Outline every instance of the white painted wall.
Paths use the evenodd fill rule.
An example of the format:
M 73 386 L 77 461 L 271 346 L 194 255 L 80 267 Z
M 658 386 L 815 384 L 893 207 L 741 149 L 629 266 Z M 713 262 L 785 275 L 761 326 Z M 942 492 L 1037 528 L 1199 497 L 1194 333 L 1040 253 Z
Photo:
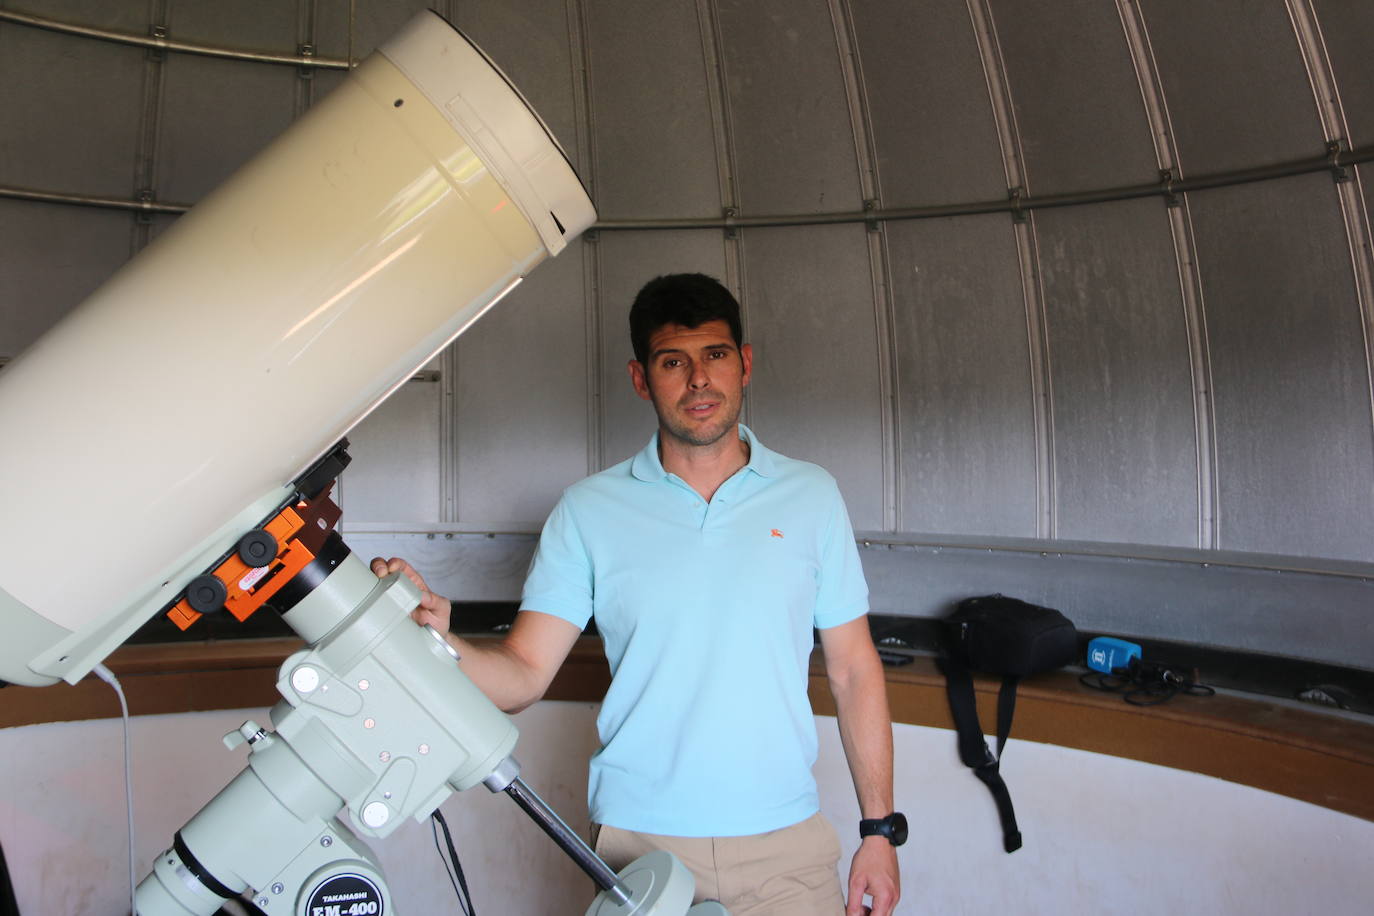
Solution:
M 1002 770 L 1014 802 L 1025 845 L 1011 856 L 1002 851 L 1000 827 L 990 793 L 958 760 L 954 733 L 942 729 L 900 725 L 896 727 L 897 806 L 909 814 L 913 838 L 902 850 L 903 914 L 1043 914 L 1047 916 L 1086 913 L 1325 914 L 1369 912 L 1374 896 L 1374 871 L 1368 867 L 1374 845 L 1374 823 L 1278 795 L 1189 772 L 1055 746 L 1010 739 Z M 822 751 L 816 767 L 824 811 L 839 825 L 858 818 L 833 718 L 818 718 Z M 858 843 L 841 829 L 847 856 Z
M 1027 845 L 1012 856 L 1002 852 L 996 814 L 987 791 L 957 760 L 953 733 L 939 729 L 897 726 L 898 804 L 910 816 L 914 837 L 901 852 L 905 893 L 901 914 L 1067 914 L 1109 910 L 1120 913 L 1301 914 L 1363 912 L 1374 897 L 1374 871 L 1368 868 L 1374 823 L 1257 790 L 1185 772 L 1013 739 L 1004 769 Z M 122 742 L 118 721 L 102 720 L 0 730 L 0 833 L 24 916 L 126 913 Z M 479 912 L 518 916 L 579 914 L 591 897 L 590 883 L 509 800 L 476 788 L 444 804 Z M 226 753 L 217 739 L 249 716 L 266 722 L 266 709 L 139 717 L 134 722 L 139 877 L 178 827 L 241 767 L 244 752 Z M 595 704 L 546 702 L 518 716 L 522 738 L 517 750 L 527 781 L 578 831 L 585 831 L 585 760 L 594 748 Z M 401 915 L 457 911 L 427 827 L 411 823 L 377 846 Z M 822 751 L 816 767 L 824 810 L 840 827 L 847 857 L 857 844 L 852 826 L 857 814 L 834 719 L 818 718 Z

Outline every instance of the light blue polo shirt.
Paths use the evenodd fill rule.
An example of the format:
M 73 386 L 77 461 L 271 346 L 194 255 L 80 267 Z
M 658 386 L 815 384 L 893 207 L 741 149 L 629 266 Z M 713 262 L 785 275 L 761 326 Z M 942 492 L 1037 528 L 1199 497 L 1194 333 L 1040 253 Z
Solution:
M 868 612 L 868 595 L 850 523 L 834 478 L 818 466 L 773 453 L 740 425 L 751 452 L 750 462 L 719 487 L 710 504 L 659 462 L 657 434 L 639 455 L 567 488 L 543 529 L 520 607 L 557 616 L 581 627 L 594 615 L 614 677 L 597 720 L 602 748 L 590 761 L 589 804 L 593 821 L 630 830 L 680 836 L 731 836 L 764 832 L 799 822 L 820 809 L 811 767 L 818 751 L 814 722 L 806 691 L 814 628 L 834 627 Z

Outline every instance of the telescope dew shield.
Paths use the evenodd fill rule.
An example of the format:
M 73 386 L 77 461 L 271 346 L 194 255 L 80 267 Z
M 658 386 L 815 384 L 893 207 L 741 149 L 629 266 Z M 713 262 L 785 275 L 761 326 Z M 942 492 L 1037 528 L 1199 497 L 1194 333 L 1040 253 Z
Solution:
M 541 262 L 594 222 L 594 207 L 556 142 L 501 72 L 436 14 L 424 11 L 271 145 L 169 229 L 0 373 L 0 612 L 0 679 L 25 685 L 77 680 L 293 494 L 289 484 L 347 431 Z

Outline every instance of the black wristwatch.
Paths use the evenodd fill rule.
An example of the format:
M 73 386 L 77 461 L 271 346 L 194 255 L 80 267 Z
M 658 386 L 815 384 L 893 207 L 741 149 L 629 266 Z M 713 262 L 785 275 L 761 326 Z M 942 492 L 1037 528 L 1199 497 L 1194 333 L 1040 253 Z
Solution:
M 908 826 L 906 817 L 900 812 L 895 812 L 881 819 L 862 819 L 859 823 L 860 838 L 877 835 L 886 837 L 893 846 L 902 846 L 908 838 Z

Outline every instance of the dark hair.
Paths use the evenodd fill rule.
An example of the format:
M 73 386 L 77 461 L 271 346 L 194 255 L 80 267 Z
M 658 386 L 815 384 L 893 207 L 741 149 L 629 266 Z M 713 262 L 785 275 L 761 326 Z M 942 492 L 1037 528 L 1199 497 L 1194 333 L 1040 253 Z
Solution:
M 739 304 L 730 291 L 714 278 L 699 273 L 661 275 L 647 283 L 637 294 L 629 313 L 631 340 L 635 357 L 641 363 L 646 363 L 650 336 L 660 328 L 669 324 L 678 324 L 688 328 L 695 328 L 709 321 L 722 320 L 727 321 L 736 346 L 742 345 L 742 330 Z

